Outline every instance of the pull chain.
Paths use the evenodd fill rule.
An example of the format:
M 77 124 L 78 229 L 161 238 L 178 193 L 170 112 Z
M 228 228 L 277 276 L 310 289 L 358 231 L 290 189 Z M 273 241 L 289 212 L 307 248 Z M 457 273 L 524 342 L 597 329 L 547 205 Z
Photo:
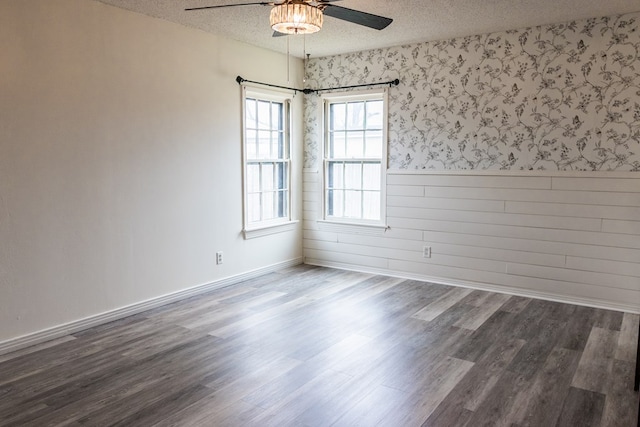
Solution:
M 308 56 L 306 53 L 306 35 L 303 35 L 303 84 L 306 83 L 306 74 L 307 60 Z

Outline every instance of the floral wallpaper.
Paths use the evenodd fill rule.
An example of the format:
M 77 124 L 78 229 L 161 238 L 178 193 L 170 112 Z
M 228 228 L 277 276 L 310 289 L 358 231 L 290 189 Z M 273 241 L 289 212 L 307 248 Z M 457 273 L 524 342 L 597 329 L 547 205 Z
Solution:
M 387 81 L 400 78 L 400 85 L 389 89 L 389 169 L 471 170 L 521 170 L 640 171 L 640 12 L 616 17 L 607 17 L 532 28 L 375 50 L 309 60 L 306 69 L 306 88 L 324 88 Z M 320 95 L 306 95 L 305 168 L 318 168 L 319 145 L 322 137 Z

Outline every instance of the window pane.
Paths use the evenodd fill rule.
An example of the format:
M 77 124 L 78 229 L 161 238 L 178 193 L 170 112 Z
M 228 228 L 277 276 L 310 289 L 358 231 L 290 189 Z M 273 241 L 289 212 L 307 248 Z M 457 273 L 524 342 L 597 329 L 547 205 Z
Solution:
M 370 190 L 375 190 L 379 191 L 381 182 L 381 165 L 377 164 L 365 163 L 363 166 L 363 189 Z
M 247 164 L 247 193 L 256 193 L 260 191 L 260 168 L 259 164 Z
M 280 135 L 279 131 L 273 131 L 271 132 L 270 133 L 270 150 L 269 157 L 267 157 L 271 159 L 275 159 L 279 158 L 279 152 L 280 140 L 279 142 Z
M 257 132 L 254 130 L 248 130 L 245 132 L 246 142 L 246 151 L 247 159 L 257 159 Z
M 327 190 L 327 207 L 328 205 L 327 214 L 328 216 L 342 217 L 344 210 L 344 191 L 340 190 Z
M 273 140 L 276 145 L 276 148 L 274 154 L 274 158 L 280 159 L 284 159 L 286 155 L 286 152 L 284 142 L 284 132 L 280 131 L 274 134 L 274 140 Z
M 247 120 L 246 127 L 249 128 L 255 128 L 256 124 L 257 111 L 256 100 L 254 99 L 246 99 L 246 122 Z
M 276 163 L 276 188 L 281 190 L 289 188 L 288 187 L 287 165 L 284 163 Z
M 282 190 L 277 192 L 277 217 L 282 218 L 288 216 L 288 190 Z
M 365 191 L 363 194 L 363 218 L 371 220 L 380 220 L 380 192 L 375 192 Z
M 262 166 L 262 191 L 271 191 L 275 189 L 274 184 L 274 163 L 264 163 Z
M 258 129 L 270 129 L 270 107 L 271 103 L 267 101 L 258 101 L 258 107 L 257 111 L 258 117 Z
M 258 131 L 258 154 L 259 158 L 266 159 L 270 159 L 271 141 L 271 132 L 267 131 Z
M 383 101 L 369 101 L 366 106 L 367 110 L 367 129 L 383 129 Z
M 248 215 L 248 222 L 255 222 L 260 221 L 260 193 L 250 194 L 247 197 L 248 207 L 247 211 Z
M 347 104 L 347 129 L 354 130 L 359 130 L 364 129 L 364 113 L 365 113 L 364 109 L 365 103 L 363 102 L 353 102 Z
M 262 194 L 262 220 L 267 220 L 275 218 L 274 212 L 275 208 L 274 197 L 275 199 L 275 192 L 266 192 Z
M 341 130 L 345 129 L 346 117 L 346 104 L 342 103 L 335 104 L 330 104 L 330 130 Z
M 382 154 L 383 144 L 383 138 L 382 131 L 369 131 L 366 133 L 365 152 L 364 157 L 369 158 L 381 158 Z
M 362 193 L 359 191 L 351 191 L 347 190 L 345 192 L 344 213 L 344 217 L 355 218 L 361 218 L 361 212 L 362 208 L 361 201 L 361 197 Z
M 358 131 L 354 132 L 348 132 L 347 137 L 346 158 L 359 158 L 363 157 L 364 149 L 364 139 L 365 133 L 362 131 Z
M 361 189 L 362 164 L 358 163 L 347 163 L 345 166 L 345 189 Z
M 272 121 L 271 128 L 275 130 L 283 130 L 283 122 L 282 117 L 283 103 L 271 103 L 271 119 Z
M 344 163 L 340 162 L 332 162 L 328 164 L 328 169 L 327 184 L 328 188 L 343 189 L 344 187 Z
M 334 132 L 330 134 L 330 151 L 329 156 L 335 158 L 343 158 L 346 156 L 345 145 L 345 133 L 340 131 L 338 132 Z

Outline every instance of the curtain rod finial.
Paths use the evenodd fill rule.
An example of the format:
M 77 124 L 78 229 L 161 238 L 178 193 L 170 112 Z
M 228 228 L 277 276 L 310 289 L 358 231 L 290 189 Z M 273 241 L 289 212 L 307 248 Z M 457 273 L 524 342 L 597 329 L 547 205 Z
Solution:
M 241 77 L 241 76 L 237 76 L 236 78 L 236 82 L 239 84 L 241 84 L 246 80 Z

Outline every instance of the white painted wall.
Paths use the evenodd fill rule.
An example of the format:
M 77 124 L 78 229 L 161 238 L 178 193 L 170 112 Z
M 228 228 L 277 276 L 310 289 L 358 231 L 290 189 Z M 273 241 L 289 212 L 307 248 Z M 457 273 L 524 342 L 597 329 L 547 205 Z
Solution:
M 294 231 L 250 240 L 242 239 L 240 90 L 235 76 L 287 85 L 285 56 L 91 1 L 81 0 L 3 0 L 0 4 L 0 226 L 0 343 L 8 340 L 185 289 L 301 257 L 301 226 Z M 301 165 L 302 98 L 294 100 L 294 164 Z M 301 87 L 302 61 L 292 61 L 291 85 Z M 301 194 L 301 167 L 294 167 L 294 193 Z M 224 251 L 225 264 L 216 267 L 214 253 Z M 301 218 L 301 203 L 294 203 L 295 217 Z
M 319 177 L 315 171 L 306 171 L 304 249 L 307 263 L 375 272 L 552 299 L 634 312 L 640 310 L 640 180 L 623 174 L 614 175 L 545 173 L 518 174 L 500 173 L 422 173 L 394 171 L 387 176 L 387 221 L 390 228 L 382 237 L 320 231 L 316 220 L 320 214 L 319 200 L 312 189 L 318 185 Z M 431 246 L 432 258 L 423 258 L 423 246 Z

